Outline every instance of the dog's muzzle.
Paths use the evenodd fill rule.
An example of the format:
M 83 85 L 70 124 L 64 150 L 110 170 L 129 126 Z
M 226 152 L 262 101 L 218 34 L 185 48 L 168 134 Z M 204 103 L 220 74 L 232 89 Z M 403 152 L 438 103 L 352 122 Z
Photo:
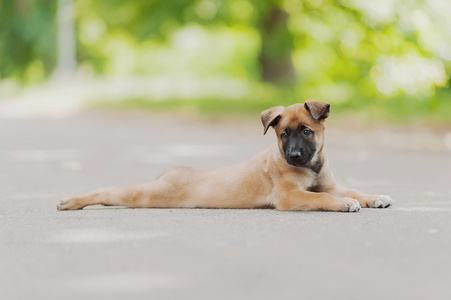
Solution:
M 294 150 L 288 149 L 285 155 L 285 158 L 288 164 L 298 167 L 306 165 L 313 157 L 312 155 L 308 155 L 307 153 L 303 153 L 302 149 L 296 150 Z

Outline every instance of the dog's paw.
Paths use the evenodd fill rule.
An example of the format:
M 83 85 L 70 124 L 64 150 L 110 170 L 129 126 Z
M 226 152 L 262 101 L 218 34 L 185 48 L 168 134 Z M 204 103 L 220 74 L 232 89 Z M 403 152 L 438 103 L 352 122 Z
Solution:
M 343 202 L 344 202 L 341 209 L 342 212 L 356 212 L 360 211 L 361 207 L 360 203 L 355 199 L 351 198 L 342 198 Z
M 57 204 L 57 210 L 61 211 L 64 210 L 78 210 L 84 208 L 77 205 L 77 199 L 73 197 L 71 197 L 62 200 L 58 206 Z
M 376 195 L 373 200 L 367 203 L 367 207 L 368 206 L 372 208 L 386 208 L 392 206 L 394 202 L 389 195 Z

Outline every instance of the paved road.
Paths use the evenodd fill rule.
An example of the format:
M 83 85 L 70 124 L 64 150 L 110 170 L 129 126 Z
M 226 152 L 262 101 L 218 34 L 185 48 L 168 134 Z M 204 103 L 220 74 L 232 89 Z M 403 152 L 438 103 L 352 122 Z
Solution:
M 360 213 L 282 212 L 271 210 L 137 209 L 92 207 L 79 211 L 56 211 L 56 205 L 62 197 L 96 188 L 148 181 L 170 166 L 180 164 L 194 166 L 218 166 L 242 161 L 273 142 L 273 133 L 263 136 L 259 120 L 199 123 L 172 116 L 152 116 L 127 113 L 85 112 L 63 119 L 0 119 L 0 299 L 130 299 L 451 299 L 451 153 L 448 148 L 450 135 L 424 130 L 383 130 L 357 131 L 337 126 L 328 131 L 327 148 L 337 179 L 345 184 L 373 193 L 390 194 L 397 203 L 390 209 L 363 209 Z

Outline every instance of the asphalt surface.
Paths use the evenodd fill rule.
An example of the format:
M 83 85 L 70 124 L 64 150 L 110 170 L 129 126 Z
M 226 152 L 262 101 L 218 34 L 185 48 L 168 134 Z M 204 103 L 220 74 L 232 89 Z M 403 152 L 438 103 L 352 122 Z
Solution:
M 394 299 L 451 299 L 451 168 L 450 133 L 423 130 L 380 128 L 362 131 L 329 124 L 326 147 L 336 178 L 341 183 L 370 193 L 389 194 L 395 201 L 394 207 L 387 209 L 363 209 L 357 213 L 307 212 L 281 212 L 273 210 L 133 209 L 93 206 L 80 211 L 56 211 L 60 198 L 102 187 L 124 185 L 152 180 L 165 169 L 174 165 L 205 167 L 220 166 L 242 161 L 268 146 L 274 139 L 273 131 L 263 137 L 259 119 L 244 121 L 194 122 L 176 116 L 102 112 L 83 112 L 63 119 L 37 118 L 0 118 L 0 299 Z

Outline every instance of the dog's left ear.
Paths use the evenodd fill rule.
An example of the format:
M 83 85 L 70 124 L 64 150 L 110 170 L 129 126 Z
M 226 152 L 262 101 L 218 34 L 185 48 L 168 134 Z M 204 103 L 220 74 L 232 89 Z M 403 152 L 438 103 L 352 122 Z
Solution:
M 321 120 L 325 119 L 329 116 L 330 110 L 330 105 L 328 102 L 322 101 L 312 100 L 309 100 L 305 101 L 304 106 L 310 114 L 315 120 Z
M 284 106 L 277 106 L 266 110 L 261 113 L 261 120 L 264 127 L 264 133 L 265 135 L 270 126 L 276 126 L 279 121 L 284 110 Z

